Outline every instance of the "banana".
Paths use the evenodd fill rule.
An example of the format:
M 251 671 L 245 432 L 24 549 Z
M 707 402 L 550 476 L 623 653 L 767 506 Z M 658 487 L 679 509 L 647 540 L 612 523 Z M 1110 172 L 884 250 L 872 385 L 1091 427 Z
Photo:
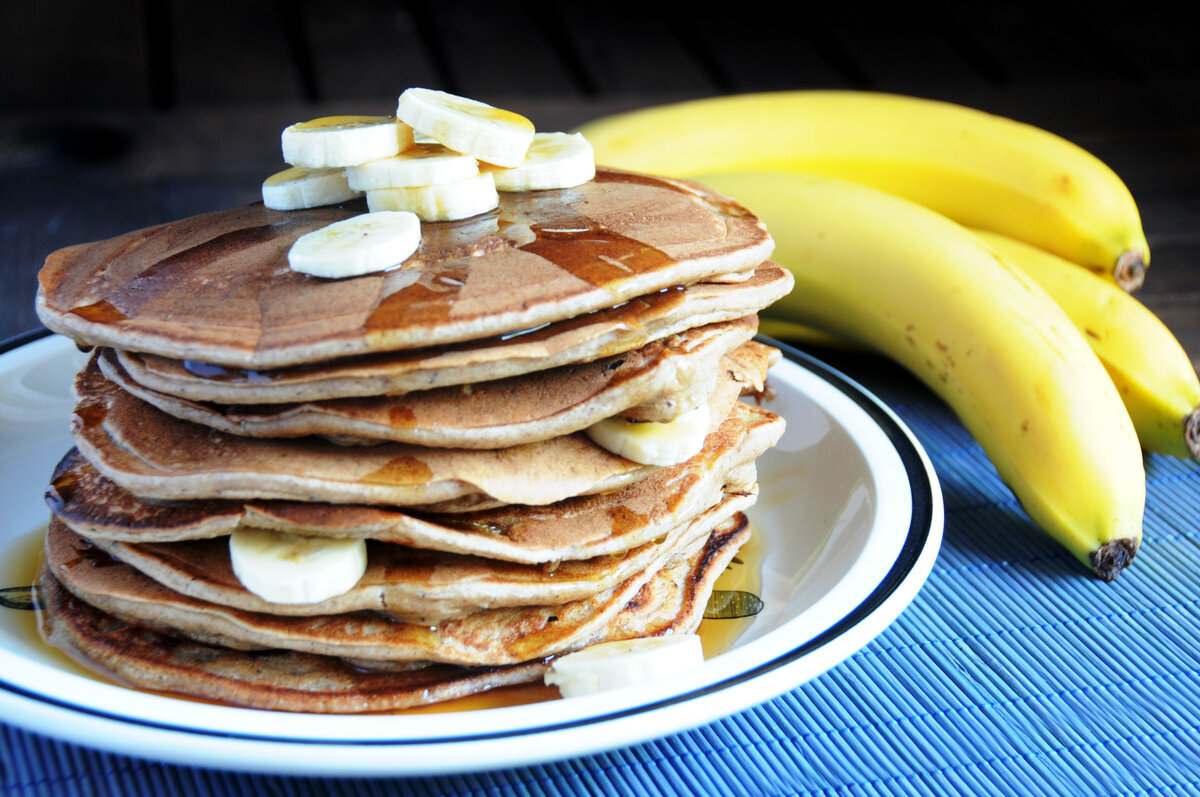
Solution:
M 708 405 L 704 403 L 667 422 L 635 421 L 616 416 L 604 419 L 583 430 L 594 443 L 613 453 L 641 464 L 666 466 L 684 462 L 699 453 L 702 448 L 710 426 L 710 414 Z
M 412 128 L 391 117 L 375 116 L 329 116 L 291 125 L 284 129 L 281 136 L 284 161 L 290 165 L 307 168 L 346 167 L 381 158 L 390 157 L 412 146 L 414 141 Z
M 278 210 L 295 210 L 339 203 L 361 196 L 360 192 L 351 188 L 342 169 L 333 167 L 314 169 L 291 167 L 268 177 L 262 184 L 262 196 L 265 207 Z
M 535 126 L 526 118 L 510 111 L 500 109 L 478 101 L 439 91 L 422 88 L 408 88 L 398 97 L 396 118 L 409 125 L 418 133 L 432 138 L 449 148 L 497 166 L 514 167 L 521 164 L 534 136 Z
M 382 211 L 411 211 L 423 221 L 450 221 L 470 217 L 498 207 L 499 198 L 491 172 L 482 172 L 473 177 L 457 181 L 410 187 L 377 189 L 365 192 L 370 213 Z
M 510 168 L 493 168 L 492 172 L 498 191 L 513 192 L 567 188 L 587 182 L 595 176 L 595 162 L 592 147 L 582 135 L 557 132 L 535 134 L 524 161 L 518 166 Z
M 1140 286 L 1151 257 L 1136 206 L 1126 186 L 1108 166 L 1075 144 L 1040 128 L 958 105 L 903 96 L 853 91 L 789 91 L 730 96 L 659 106 L 600 119 L 579 128 L 593 145 L 598 164 L 684 177 L 739 171 L 791 171 L 820 174 L 866 184 L 924 205 L 968 226 L 1001 232 L 1108 275 L 1128 291 Z
M 850 351 L 866 351 L 862 345 L 830 333 L 793 320 L 766 315 L 771 310 L 767 308 L 760 317 L 758 333 L 767 337 L 777 339 L 799 346 L 813 346 Z
M 601 643 L 555 658 L 544 677 L 545 684 L 557 686 L 564 697 L 572 697 L 594 693 L 627 685 L 644 683 L 653 679 L 679 673 L 704 663 L 701 638 L 695 634 L 677 634 L 668 636 L 639 638 Z
M 418 142 L 412 147 L 392 157 L 384 158 L 349 167 L 345 170 L 348 186 L 359 191 L 418 186 L 462 180 L 475 176 L 479 171 L 478 164 L 475 158 L 449 149 L 435 142 Z
M 924 206 L 865 186 L 831 178 L 793 173 L 731 173 L 700 178 L 753 210 L 770 228 L 776 243 L 773 259 L 793 271 L 796 288 L 772 308 L 779 315 L 870 345 L 902 364 L 949 404 L 982 447 L 1029 517 L 1102 579 L 1111 581 L 1133 558 L 1140 541 L 1145 499 L 1145 475 L 1138 438 L 1113 383 L 1079 332 L 1046 292 L 995 254 L 977 235 Z
M 330 224 L 301 236 L 293 243 L 288 254 L 289 265 L 293 270 L 316 277 L 335 278 L 356 276 L 386 269 L 400 264 L 416 251 L 421 241 L 420 219 L 414 214 L 402 210 L 361 214 Z
M 341 594 L 352 588 L 365 572 L 368 563 L 365 539 L 338 539 L 302 536 L 285 532 L 240 526 L 229 537 L 229 550 L 233 571 L 245 588 L 266 601 L 284 604 L 315 603 Z
M 1044 288 L 1071 318 L 1107 370 L 1128 410 L 1144 451 L 1200 460 L 1200 381 L 1186 351 L 1159 318 L 1135 298 L 1093 274 L 1050 253 L 998 233 L 977 230 L 977 234 L 997 252 Z

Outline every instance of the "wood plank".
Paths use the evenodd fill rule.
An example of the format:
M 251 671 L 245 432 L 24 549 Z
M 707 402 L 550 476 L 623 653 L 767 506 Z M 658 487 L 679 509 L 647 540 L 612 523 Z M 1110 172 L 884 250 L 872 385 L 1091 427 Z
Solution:
M 836 50 L 822 31 L 803 18 L 768 25 L 756 14 L 730 14 L 718 20 L 706 15 L 686 16 L 679 22 L 685 42 L 694 42 L 691 48 L 697 59 L 708 63 L 717 90 L 723 93 L 786 90 L 804 87 L 850 88 L 855 85 L 855 67 L 842 68 L 848 56 Z
M 1173 77 L 1183 73 L 1196 73 L 1200 68 L 1200 48 L 1195 44 L 1200 37 L 1200 13 L 1194 4 L 1161 2 L 1150 0 L 1133 6 L 1127 3 L 1099 2 L 1092 0 L 1061 0 L 1065 13 L 1082 21 L 1083 26 L 1103 42 L 1102 47 L 1127 63 L 1127 67 L 1141 82 Z
M 844 53 L 845 63 L 835 64 L 857 88 L 907 93 L 920 92 L 931 86 L 967 81 L 977 85 L 986 73 L 971 57 L 979 52 L 974 47 L 961 48 L 962 41 L 946 33 L 943 23 L 950 19 L 918 3 L 863 4 L 843 3 L 808 4 L 801 10 L 800 23 L 805 29 L 815 32 L 831 51 Z
M 185 105 L 251 101 L 270 102 L 305 99 L 307 95 L 302 74 L 289 47 L 282 15 L 297 12 L 299 7 L 262 0 L 209 0 L 199 3 L 177 0 L 166 5 L 167 23 L 163 34 L 169 36 L 167 57 L 171 59 L 174 78 L 169 104 Z
M 365 107 L 365 101 L 394 107 L 396 95 L 407 86 L 439 85 L 444 79 L 436 66 L 430 46 L 425 40 L 412 11 L 392 0 L 361 0 L 354 3 L 307 3 L 296 8 L 302 9 L 303 28 L 309 42 L 318 99 L 343 109 Z
M 680 97 L 720 93 L 720 83 L 680 35 L 675 3 L 643 3 L 619 0 L 598 5 L 566 4 L 561 5 L 562 23 L 587 70 L 587 83 L 599 95 L 652 95 L 670 93 Z M 696 7 L 690 4 L 684 9 L 696 12 Z
M 570 96 L 579 90 L 559 52 L 566 43 L 554 41 L 551 36 L 562 34 L 549 24 L 557 6 L 549 4 L 545 7 L 519 3 L 444 3 L 435 7 L 412 2 L 408 7 L 416 15 L 422 34 L 436 62 L 443 66 L 440 84 L 429 86 L 489 102 L 499 94 L 511 92 L 514 86 L 520 86 L 526 95 L 552 94 Z M 402 82 L 398 90 L 415 84 Z
M 0 33 L 0 103 L 9 113 L 17 110 L 121 107 L 147 107 L 151 100 L 142 5 L 134 0 L 116 0 L 110 3 L 79 3 L 66 0 L 45 0 L 41 2 L 5 3 Z
M 996 76 L 1003 85 L 1099 75 L 1109 79 L 1129 76 L 1128 64 L 1118 49 L 1106 50 L 1097 35 L 1088 36 L 1079 14 L 1064 6 L 1060 0 L 1046 0 L 1035 5 L 1017 0 L 995 0 L 985 3 L 959 3 L 952 0 L 936 0 L 935 13 L 953 21 L 953 25 L 963 31 L 997 68 Z
M 156 200 L 153 194 L 112 179 L 102 179 L 85 168 L 5 170 L 5 191 L 0 192 L 0 278 L 3 302 L 0 306 L 0 340 L 39 326 L 34 310 L 37 272 L 49 252 L 66 245 L 109 237 L 120 231 L 142 226 L 157 214 Z

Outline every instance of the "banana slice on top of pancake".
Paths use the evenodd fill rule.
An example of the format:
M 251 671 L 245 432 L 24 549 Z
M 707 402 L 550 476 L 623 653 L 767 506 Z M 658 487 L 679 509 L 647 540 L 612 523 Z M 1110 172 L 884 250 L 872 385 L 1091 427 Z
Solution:
M 417 250 L 421 242 L 420 220 L 415 214 L 402 210 L 392 210 L 385 212 L 361 214 L 322 227 L 300 236 L 288 251 L 288 263 L 292 270 L 318 277 L 332 278 L 362 275 L 400 265 Z
M 535 126 L 526 118 L 513 112 L 494 107 L 482 102 L 439 91 L 422 88 L 409 88 L 399 96 L 395 117 L 417 131 L 427 135 L 453 150 L 471 155 L 479 160 L 499 166 L 514 167 L 522 164 L 534 136 Z
M 351 200 L 361 196 L 360 192 L 350 187 L 343 169 L 334 167 L 312 169 L 297 167 L 291 167 L 269 176 L 262 184 L 262 196 L 265 207 L 276 210 L 296 210 L 324 206 Z
M 594 149 L 581 133 L 569 134 L 561 132 L 536 133 L 524 161 L 516 167 L 491 169 L 498 191 L 513 192 L 569 188 L 586 182 L 595 176 Z
M 281 140 L 284 161 L 291 165 L 306 168 L 344 167 L 394 155 L 412 146 L 415 140 L 412 128 L 392 117 L 357 115 L 323 117 L 290 125 L 282 131 Z
M 435 142 L 418 142 L 411 148 L 391 157 L 371 161 L 346 168 L 344 172 L 349 187 L 359 191 L 419 186 L 463 180 L 477 175 L 479 171 L 477 160 L 469 155 L 457 152 Z
M 484 172 L 464 179 L 418 186 L 374 189 L 366 192 L 368 208 L 371 214 L 390 211 L 410 211 L 426 222 L 451 221 L 468 218 L 496 208 L 499 204 L 499 198 L 491 172 Z

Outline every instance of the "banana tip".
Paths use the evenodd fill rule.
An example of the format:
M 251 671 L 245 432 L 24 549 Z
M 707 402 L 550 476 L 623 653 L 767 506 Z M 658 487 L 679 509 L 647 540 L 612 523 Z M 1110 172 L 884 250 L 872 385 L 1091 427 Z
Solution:
M 1127 250 L 1120 255 L 1114 268 L 1114 277 L 1117 283 L 1127 292 L 1131 293 L 1137 290 L 1143 285 L 1146 271 L 1146 264 L 1144 255 L 1140 252 L 1135 250 Z
M 1192 459 L 1200 462 L 1200 406 L 1198 406 L 1188 415 L 1184 418 L 1184 435 L 1187 448 Z
M 1138 541 L 1131 538 L 1119 538 L 1106 543 L 1098 549 L 1090 554 L 1090 561 L 1093 572 L 1100 579 L 1107 582 L 1112 582 L 1124 568 L 1132 563 L 1138 547 Z

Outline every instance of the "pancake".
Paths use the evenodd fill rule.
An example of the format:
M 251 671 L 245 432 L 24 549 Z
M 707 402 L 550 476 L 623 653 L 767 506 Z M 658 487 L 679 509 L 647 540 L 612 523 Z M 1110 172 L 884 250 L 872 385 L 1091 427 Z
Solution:
M 490 689 L 541 680 L 548 664 L 540 660 L 502 668 L 463 668 L 445 664 L 391 671 L 371 671 L 339 659 L 290 651 L 271 650 L 252 653 L 199 643 L 118 620 L 69 594 L 49 572 L 44 572 L 39 584 L 43 636 L 54 646 L 85 657 L 89 664 L 103 666 L 111 677 L 123 683 L 145 689 L 193 696 L 247 707 L 283 711 L 331 713 L 355 713 L 396 711 L 476 694 Z
M 118 348 L 119 362 L 138 384 L 163 393 L 189 399 L 227 404 L 256 404 L 322 400 L 331 398 L 393 394 L 502 379 L 579 362 L 586 362 L 634 350 L 654 341 L 703 325 L 746 319 L 756 324 L 754 313 L 788 293 L 794 281 L 789 271 L 770 262 L 758 266 L 751 277 L 741 283 L 700 283 L 657 292 L 615 306 L 519 333 L 449 346 L 348 357 L 284 369 L 244 369 L 218 366 L 195 359 L 182 360 Z
M 248 405 L 220 405 L 177 398 L 138 385 L 120 365 L 111 349 L 102 350 L 97 360 L 102 373 L 119 387 L 172 416 L 239 436 L 279 438 L 319 435 L 344 445 L 388 441 L 438 447 L 489 449 L 534 442 L 575 432 L 616 414 L 639 420 L 668 421 L 708 400 L 716 384 L 723 357 L 733 360 L 724 366 L 744 374 L 765 373 L 766 368 L 750 360 L 776 350 L 748 341 L 754 330 L 747 325 L 725 324 L 697 328 L 615 357 L 487 383 L 423 391 L 403 395 L 329 400 L 296 404 Z
M 582 599 L 612 588 L 641 570 L 659 568 L 682 548 L 707 535 L 718 522 L 754 504 L 754 493 L 725 496 L 694 519 L 686 520 L 659 537 L 620 555 L 559 562 L 551 566 L 517 564 L 373 541 L 368 544 L 368 568 L 354 587 L 339 595 L 313 604 L 281 604 L 269 602 L 246 590 L 233 572 L 226 538 L 174 543 L 126 543 L 96 539 L 87 542 L 160 584 L 183 595 L 224 606 L 282 616 L 313 616 L 371 610 L 403 622 L 434 623 L 491 608 L 562 603 Z M 82 540 L 56 521 L 49 530 L 47 546 L 65 545 L 67 539 Z
M 494 450 L 437 449 L 398 443 L 352 448 L 313 438 L 280 441 L 232 436 L 174 418 L 139 400 L 103 377 L 94 358 L 75 380 L 78 403 L 70 423 L 78 449 L 100 472 L 140 498 L 162 500 L 209 498 L 253 498 L 408 506 L 452 504 L 449 508 L 482 508 L 490 504 L 547 504 L 574 496 L 615 490 L 647 476 L 655 469 L 607 452 L 580 432 L 530 444 Z M 713 431 L 728 417 L 744 384 L 753 380 L 723 372 L 709 401 Z
M 165 504 L 143 502 L 97 472 L 77 451 L 68 452 L 56 469 L 46 496 L 55 518 L 88 539 L 138 543 L 195 540 L 227 535 L 241 525 L 302 534 L 337 537 L 357 537 L 427 549 L 526 564 L 546 564 L 568 560 L 616 556 L 658 538 L 729 494 L 756 495 L 754 460 L 777 441 L 783 430 L 783 421 L 773 413 L 741 403 L 736 414 L 727 421 L 700 454 L 679 465 L 660 468 L 645 479 L 608 494 L 575 497 L 544 507 L 514 506 L 450 515 L 403 511 L 390 507 L 271 501 L 190 501 Z
M 38 314 L 47 327 L 85 343 L 251 369 L 291 366 L 374 352 L 427 347 L 504 335 L 603 309 L 661 290 L 752 270 L 768 257 L 774 245 L 761 221 L 729 199 L 692 182 L 599 169 L 595 179 L 572 189 L 502 194 L 498 210 L 460 221 L 423 224 L 421 246 L 400 267 L 351 279 L 329 280 L 303 275 L 287 267 L 287 250 L 299 236 L 364 211 L 365 203 L 292 211 L 276 211 L 257 205 L 210 213 L 51 253 L 39 274 Z
M 688 611 L 698 623 L 713 581 L 750 532 L 740 513 L 678 552 L 674 558 L 661 568 L 646 568 L 612 588 L 583 599 L 552 605 L 487 609 L 434 625 L 394 621 L 371 611 L 309 617 L 284 617 L 220 606 L 176 593 L 77 538 L 79 544 L 61 544 L 61 538 L 47 538 L 47 568 L 67 590 L 88 604 L 123 621 L 207 643 L 243 650 L 285 649 L 371 662 L 437 662 L 468 666 L 499 666 L 526 662 L 569 651 L 603 640 L 625 638 L 623 614 L 628 607 L 663 618 L 678 617 L 688 596 L 694 604 Z
M 430 704 L 503 686 L 540 680 L 549 662 L 539 659 L 508 667 L 468 668 L 440 664 L 396 670 L 363 668 L 362 663 L 286 650 L 243 651 L 196 642 L 138 625 L 125 623 L 71 596 L 47 569 L 39 580 L 43 634 L 53 645 L 73 652 L 108 670 L 115 679 L 140 688 L 177 693 L 254 708 L 285 711 L 335 713 L 361 713 L 390 711 Z M 672 585 L 661 584 L 658 594 L 639 592 L 612 623 L 615 634 L 648 635 L 694 631 L 701 619 L 707 590 L 749 532 L 744 525 L 730 536 L 712 536 L 691 573 L 672 595 Z M 677 613 L 642 611 L 656 604 L 678 607 Z
M 755 460 L 783 434 L 782 418 L 741 398 L 770 395 L 765 378 L 780 352 L 752 340 L 759 311 L 791 290 L 792 276 L 768 258 L 774 245 L 762 222 L 733 201 L 690 181 L 599 168 L 595 178 L 575 188 L 502 194 L 499 208 L 460 221 L 421 223 L 418 250 L 390 270 L 341 279 L 316 278 L 290 269 L 288 251 L 301 236 L 367 211 L 364 202 L 278 212 L 258 204 L 198 216 L 52 252 L 39 274 L 38 313 L 48 327 L 98 350 L 75 380 L 74 449 L 58 464 L 46 495 L 51 514 L 41 586 L 46 638 L 135 685 L 265 708 L 335 712 L 391 710 L 540 678 L 553 657 L 603 641 L 695 631 L 717 577 L 751 533 L 744 514 L 758 498 Z M 239 561 L 239 572 L 261 595 L 326 582 L 315 603 L 278 605 L 245 588 L 231 565 L 228 535 L 243 527 L 366 541 L 366 570 L 351 588 L 297 550 L 330 548 L 316 540 L 288 540 Z M 668 422 L 701 405 L 709 411 L 704 448 L 683 464 L 645 465 L 611 451 L 647 458 L 705 430 L 615 425 L 603 448 L 586 431 L 604 418 Z M 354 243 L 387 256 L 382 237 Z M 342 560 L 346 579 L 355 580 L 361 561 Z M 654 443 L 625 446 L 630 432 Z

